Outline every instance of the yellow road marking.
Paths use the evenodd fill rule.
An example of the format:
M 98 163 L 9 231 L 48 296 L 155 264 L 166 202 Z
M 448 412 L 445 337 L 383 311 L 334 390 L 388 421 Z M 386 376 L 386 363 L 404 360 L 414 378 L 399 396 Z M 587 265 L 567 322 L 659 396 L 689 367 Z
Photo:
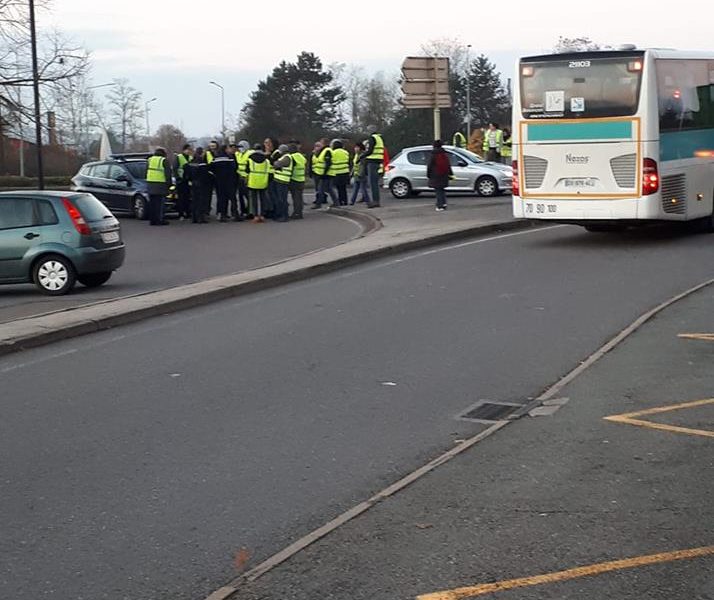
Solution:
M 714 341 L 714 333 L 682 333 L 677 336 L 682 339 L 687 339 L 705 341 Z
M 714 399 L 704 399 L 680 404 L 654 408 L 630 413 L 605 417 L 608 421 L 659 430 L 714 438 L 714 431 L 689 428 L 665 424 L 639 419 L 638 417 L 664 413 L 707 405 L 714 404 Z
M 416 600 L 459 600 L 492 593 L 525 587 L 562 582 L 588 576 L 593 576 L 614 571 L 682 560 L 700 558 L 714 555 L 714 546 L 707 546 L 698 548 L 642 556 L 602 563 L 534 576 L 496 582 L 432 593 L 418 596 Z

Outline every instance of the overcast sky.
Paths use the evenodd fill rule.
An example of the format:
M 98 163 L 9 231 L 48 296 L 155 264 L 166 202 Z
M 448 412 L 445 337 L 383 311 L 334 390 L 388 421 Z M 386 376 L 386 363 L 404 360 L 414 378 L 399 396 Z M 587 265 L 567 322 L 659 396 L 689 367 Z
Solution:
M 313 3 L 302 0 L 247 1 L 243 0 L 54 0 L 52 12 L 40 15 L 40 24 L 57 26 L 84 44 L 93 55 L 93 83 L 100 84 L 124 76 L 149 99 L 157 96 L 151 110 L 151 129 L 164 122 L 178 124 L 191 136 L 216 133 L 220 127 L 220 92 L 207 82 L 212 79 L 226 87 L 226 112 L 237 115 L 259 79 L 263 79 L 281 59 L 291 60 L 302 50 L 314 51 L 325 63 L 342 62 L 362 65 L 369 71 L 381 70 L 397 73 L 404 57 L 418 52 L 421 44 L 435 38 L 456 38 L 473 45 L 473 52 L 488 54 L 507 78 L 518 55 L 547 51 L 561 35 L 572 37 L 584 35 L 604 44 L 634 43 L 642 47 L 671 47 L 685 49 L 710 49 L 714 44 L 711 33 L 714 10 L 710 1 L 692 0 L 682 9 L 660 10 L 660 4 L 638 0 L 599 0 L 595 3 L 555 0 L 546 2 L 453 0 L 449 2 L 414 0 L 369 0 Z M 329 6 L 342 6 L 338 13 Z

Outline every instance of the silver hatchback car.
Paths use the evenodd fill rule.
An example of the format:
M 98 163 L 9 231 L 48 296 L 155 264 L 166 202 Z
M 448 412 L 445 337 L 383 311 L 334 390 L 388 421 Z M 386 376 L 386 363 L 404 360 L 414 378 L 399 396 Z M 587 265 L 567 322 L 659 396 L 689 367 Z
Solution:
M 468 150 L 451 146 L 444 146 L 450 160 L 454 177 L 447 189 L 452 192 L 468 192 L 487 197 L 511 193 L 513 173 L 511 166 L 503 164 L 484 161 L 481 157 Z M 402 199 L 426 191 L 430 191 L 427 178 L 427 166 L 431 156 L 432 146 L 419 146 L 404 149 L 389 162 L 384 178 L 384 187 L 389 189 L 395 198 Z

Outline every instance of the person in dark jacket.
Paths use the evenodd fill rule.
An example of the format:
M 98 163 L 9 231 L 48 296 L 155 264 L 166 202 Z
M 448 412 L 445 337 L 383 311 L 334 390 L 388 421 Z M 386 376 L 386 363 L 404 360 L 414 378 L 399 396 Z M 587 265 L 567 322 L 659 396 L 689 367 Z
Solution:
M 267 137 L 264 141 L 263 146 L 263 150 L 266 157 L 270 164 L 269 185 L 266 197 L 266 201 L 263 207 L 263 216 L 266 218 L 275 219 L 278 211 L 277 208 L 279 201 L 279 191 L 274 180 L 274 164 L 280 157 L 278 150 L 280 143 L 275 137 Z
M 191 201 L 192 223 L 208 223 L 206 216 L 208 212 L 208 208 L 210 203 L 213 185 L 213 180 L 212 176 L 208 171 L 208 166 L 202 146 L 195 149 L 194 155 L 191 161 L 187 166 L 191 183 L 191 189 L 192 197 Z
M 218 151 L 213 160 L 208 166 L 209 170 L 214 176 L 216 189 L 217 201 L 217 211 L 219 222 L 224 223 L 229 221 L 228 214 L 229 203 L 231 196 L 235 197 L 235 182 L 236 172 L 235 161 L 228 153 L 227 146 L 223 145 Z
M 168 225 L 169 223 L 164 217 L 164 212 L 166 197 L 169 193 L 172 182 L 171 167 L 165 148 L 158 147 L 147 162 L 147 190 L 150 201 L 149 205 L 150 225 L 154 226 L 163 225 Z
M 428 185 L 435 190 L 436 196 L 436 211 L 440 212 L 447 209 L 446 193 L 446 189 L 453 174 L 448 154 L 444 151 L 441 140 L 434 140 L 431 158 L 427 168 Z

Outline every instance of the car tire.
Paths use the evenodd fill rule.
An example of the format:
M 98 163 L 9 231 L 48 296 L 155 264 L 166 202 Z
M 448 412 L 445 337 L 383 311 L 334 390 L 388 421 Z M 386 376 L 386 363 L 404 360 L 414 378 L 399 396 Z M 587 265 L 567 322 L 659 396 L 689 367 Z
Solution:
M 390 193 L 391 191 L 392 196 L 398 199 L 404 199 L 409 197 L 413 194 L 411 185 L 409 181 L 403 178 L 399 178 L 393 180 L 389 185 Z
M 146 220 L 148 216 L 148 204 L 146 200 L 143 196 L 137 194 L 132 200 L 132 212 L 134 217 L 139 220 Z
M 81 275 L 76 278 L 83 286 L 90 288 L 94 288 L 99 287 L 106 283 L 110 279 L 112 275 L 111 271 L 106 272 L 87 274 Z
M 34 263 L 32 271 L 32 280 L 41 292 L 47 295 L 54 296 L 59 296 L 69 293 L 73 288 L 76 282 L 76 276 L 74 267 L 68 259 L 59 255 L 44 255 Z
M 488 175 L 480 176 L 475 185 L 475 190 L 478 195 L 484 197 L 492 197 L 498 195 L 499 191 L 498 184 L 495 178 Z

